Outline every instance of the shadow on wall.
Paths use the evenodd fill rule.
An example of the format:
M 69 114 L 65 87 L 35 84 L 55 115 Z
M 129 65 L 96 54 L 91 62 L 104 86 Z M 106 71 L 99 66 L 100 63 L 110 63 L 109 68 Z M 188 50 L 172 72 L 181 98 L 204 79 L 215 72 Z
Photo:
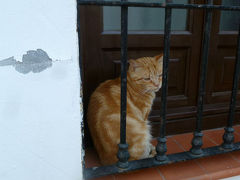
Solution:
M 22 62 L 17 61 L 12 57 L 0 61 L 0 66 L 13 66 L 17 72 L 24 74 L 30 73 L 28 72 L 38 73 L 52 66 L 52 59 L 50 58 L 49 57 L 47 53 L 41 49 L 36 49 L 38 50 L 31 50 L 27 51 L 27 54 L 24 54 L 22 57 Z

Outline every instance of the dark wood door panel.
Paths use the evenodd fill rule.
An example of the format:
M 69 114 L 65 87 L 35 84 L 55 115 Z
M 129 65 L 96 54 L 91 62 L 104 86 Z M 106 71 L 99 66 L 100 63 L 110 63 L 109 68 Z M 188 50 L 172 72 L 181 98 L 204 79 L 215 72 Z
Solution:
M 213 104 L 223 103 L 228 104 L 230 101 L 234 69 L 236 52 L 237 39 L 237 35 L 238 35 L 237 31 L 227 31 L 222 29 L 221 25 L 223 19 L 227 14 L 228 18 L 230 14 L 235 12 L 228 12 L 228 14 L 221 13 L 221 11 L 213 10 L 213 19 L 210 43 L 209 60 L 207 80 L 206 99 L 205 103 L 215 105 Z M 219 5 L 226 3 L 229 5 L 234 5 L 232 1 L 227 1 L 219 0 L 214 2 L 214 4 Z M 238 100 L 240 100 L 240 96 L 238 94 Z M 234 1 L 238 4 L 238 0 Z M 223 23 L 231 23 L 226 21 Z M 230 18 L 228 21 L 232 20 Z
M 218 47 L 229 47 L 236 48 L 237 44 L 237 40 L 238 32 L 236 31 L 219 31 L 221 32 L 217 33 L 218 43 L 217 42 Z
M 234 69 L 236 57 L 237 35 L 238 35 L 237 31 L 220 31 L 220 27 L 221 11 L 214 11 L 210 46 L 209 63 L 208 70 L 206 100 L 206 104 L 224 103 L 228 103 L 230 100 L 233 79 Z M 218 1 L 217 4 L 220 5 L 222 1 Z M 240 100 L 240 96 L 238 96 L 239 101 Z
M 230 91 L 232 87 L 233 77 L 236 58 L 237 35 L 236 33 L 232 32 L 225 31 L 217 35 L 218 40 L 219 40 L 217 44 L 217 53 L 214 60 L 215 66 L 214 65 L 215 78 L 213 90 L 215 92 L 219 92 Z
M 167 121 L 177 120 L 175 119 L 191 118 L 196 117 L 197 109 L 197 107 L 195 106 L 180 106 L 172 108 L 167 108 L 167 115 L 166 113 Z M 203 108 L 203 116 L 211 115 L 216 114 L 228 113 L 229 111 L 229 103 L 219 103 L 217 104 L 205 104 Z M 149 118 L 152 122 L 156 123 L 160 122 L 160 110 L 155 110 L 151 112 Z M 240 111 L 240 103 L 237 103 L 236 107 L 236 111 Z
M 226 48 L 218 48 L 219 53 L 217 58 L 216 65 L 214 68 L 215 74 L 214 88 L 213 91 L 216 92 L 220 92 L 227 91 L 231 90 L 232 86 L 234 71 L 235 64 L 236 58 L 235 56 L 236 52 L 235 47 L 230 47 Z
M 218 50 L 218 55 L 216 55 L 216 59 L 214 59 L 214 65 L 211 69 L 213 74 L 211 78 L 215 79 L 214 80 L 212 85 L 211 96 L 209 100 L 209 102 L 214 103 L 225 102 L 229 102 L 231 93 L 233 80 L 234 70 L 236 58 L 236 46 L 231 47 L 231 46 L 227 47 L 219 47 Z
M 164 37 L 163 32 L 156 33 L 144 32 L 138 32 L 135 34 L 131 34 L 135 32 L 129 32 L 128 39 L 128 47 L 131 48 L 136 48 L 134 47 L 141 48 L 150 48 L 163 47 Z M 193 38 L 193 34 L 191 32 L 185 31 L 177 31 L 171 33 L 171 38 L 170 42 L 171 46 L 178 47 L 187 47 L 191 46 L 194 40 Z M 121 38 L 119 33 L 115 33 L 113 34 L 108 32 L 101 34 L 101 47 L 104 48 L 120 48 L 120 46 Z
M 169 135 L 179 134 L 183 133 L 192 132 L 194 131 L 196 122 L 196 118 L 195 117 L 192 117 L 188 118 L 182 118 L 178 119 L 168 120 L 166 124 L 166 134 Z M 222 127 L 226 126 L 228 117 L 228 113 L 219 113 L 221 114 L 217 114 L 207 115 L 203 116 L 203 122 L 202 120 L 203 128 L 204 129 L 210 129 L 215 128 Z M 152 137 L 159 137 L 160 123 L 153 120 L 152 121 L 153 117 L 149 119 L 153 122 L 155 122 L 150 124 L 151 126 Z M 239 124 L 240 122 L 240 113 L 238 110 L 235 115 L 235 119 L 234 124 Z

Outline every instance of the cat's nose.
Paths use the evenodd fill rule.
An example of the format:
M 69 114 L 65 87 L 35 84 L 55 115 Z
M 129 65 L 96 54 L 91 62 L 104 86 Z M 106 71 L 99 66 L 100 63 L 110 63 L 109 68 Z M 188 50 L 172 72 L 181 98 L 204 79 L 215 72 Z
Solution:
M 159 87 L 159 84 L 158 83 L 154 83 L 152 84 L 156 87 Z

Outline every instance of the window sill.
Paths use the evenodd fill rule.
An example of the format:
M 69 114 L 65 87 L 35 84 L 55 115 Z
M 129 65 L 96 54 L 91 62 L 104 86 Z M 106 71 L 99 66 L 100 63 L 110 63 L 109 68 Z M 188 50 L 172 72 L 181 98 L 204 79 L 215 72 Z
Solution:
M 136 180 L 134 179 L 142 180 L 149 179 L 151 176 L 151 180 L 155 180 L 188 179 L 216 179 L 225 178 L 233 176 L 240 175 L 240 151 L 230 153 L 207 157 L 189 161 L 177 163 L 140 170 L 135 171 L 122 174 L 118 174 L 97 178 L 93 179 L 96 180 Z M 168 154 L 177 153 L 187 151 L 191 148 L 192 133 L 187 133 L 178 135 L 168 136 L 167 146 L 168 150 Z M 219 145 L 222 143 L 222 136 L 224 132 L 223 128 L 220 129 L 206 130 L 205 129 L 203 139 L 203 148 Z M 86 154 L 85 159 L 86 167 L 100 166 L 99 160 L 97 156 L 96 151 L 92 148 L 86 149 Z M 235 132 L 235 142 L 240 142 L 240 125 L 236 125 L 238 126 L 234 126 Z M 156 140 L 153 140 L 153 144 L 156 145 Z

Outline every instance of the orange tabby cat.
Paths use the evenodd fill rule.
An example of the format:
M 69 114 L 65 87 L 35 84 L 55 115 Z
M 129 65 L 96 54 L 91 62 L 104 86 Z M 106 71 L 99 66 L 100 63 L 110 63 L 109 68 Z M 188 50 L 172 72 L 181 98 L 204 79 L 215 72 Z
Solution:
M 130 160 L 134 160 L 152 157 L 156 154 L 155 148 L 153 146 L 150 142 L 151 140 L 150 127 L 148 123 L 148 116 L 155 97 L 155 93 L 159 90 L 162 84 L 162 67 L 163 55 L 152 57 L 145 57 L 129 61 L 130 65 L 127 74 L 127 116 L 126 139 L 129 146 L 128 150 L 130 155 Z M 88 109 L 88 123 L 91 135 L 102 164 L 105 165 L 116 163 L 118 160 L 116 155 L 118 150 L 118 145 L 120 141 L 120 78 L 106 81 L 99 86 L 91 96 Z

